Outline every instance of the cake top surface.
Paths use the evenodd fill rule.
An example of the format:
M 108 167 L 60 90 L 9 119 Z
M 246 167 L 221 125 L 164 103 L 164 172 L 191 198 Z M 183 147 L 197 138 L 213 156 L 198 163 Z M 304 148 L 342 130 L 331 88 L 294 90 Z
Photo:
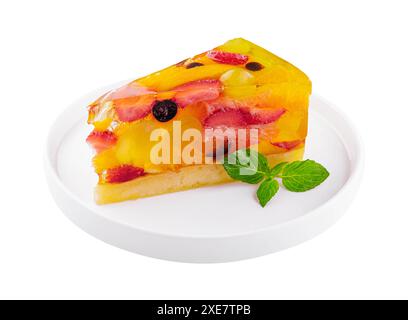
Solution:
M 141 119 L 148 115 L 154 102 L 161 100 L 172 100 L 183 107 L 201 102 L 209 101 L 225 97 L 223 104 L 245 104 L 249 107 L 272 108 L 276 106 L 270 104 L 272 100 L 266 97 L 271 90 L 284 93 L 288 86 L 297 88 L 302 92 L 311 93 L 311 82 L 303 72 L 288 62 L 268 51 L 242 38 L 235 38 L 222 45 L 166 68 L 135 80 L 126 85 L 111 91 L 99 98 L 89 106 L 89 122 L 96 124 L 105 118 L 108 111 L 115 120 L 121 122 L 130 122 Z M 258 101 L 254 102 L 254 97 L 258 97 Z

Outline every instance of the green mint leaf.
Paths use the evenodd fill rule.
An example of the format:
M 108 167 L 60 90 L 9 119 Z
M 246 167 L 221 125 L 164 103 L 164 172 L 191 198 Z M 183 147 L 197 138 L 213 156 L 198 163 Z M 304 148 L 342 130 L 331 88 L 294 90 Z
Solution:
M 270 173 L 269 173 L 271 177 L 275 177 L 281 174 L 281 173 L 283 169 L 288 163 L 287 162 L 283 162 L 276 165 L 276 166 L 271 169 L 270 168 Z
M 329 172 L 320 164 L 312 160 L 306 160 L 304 161 L 296 161 L 286 165 L 283 169 L 280 175 L 283 184 L 289 191 L 298 192 L 303 192 L 314 188 L 322 183 L 329 176 Z
M 241 149 L 237 151 L 228 155 L 224 158 L 224 162 L 223 166 L 229 176 L 233 179 L 252 184 L 256 184 L 263 180 L 266 175 L 267 177 L 269 170 L 267 159 L 261 154 L 253 150 L 249 149 Z
M 257 197 L 262 207 L 264 207 L 277 192 L 279 189 L 279 185 L 277 181 L 275 179 L 271 178 L 266 178 L 260 185 L 257 191 Z

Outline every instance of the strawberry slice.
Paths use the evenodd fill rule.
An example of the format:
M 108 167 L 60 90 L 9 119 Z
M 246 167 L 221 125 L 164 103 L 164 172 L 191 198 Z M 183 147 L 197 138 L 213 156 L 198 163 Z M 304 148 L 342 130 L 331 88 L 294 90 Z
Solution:
M 219 108 L 214 111 L 204 121 L 204 127 L 218 129 L 233 129 L 235 134 L 232 138 L 228 136 L 229 139 L 235 139 L 235 143 L 233 145 L 229 145 L 228 151 L 231 152 L 235 151 L 234 148 L 248 147 L 259 142 L 259 132 L 255 135 L 249 130 L 257 128 L 253 126 L 268 124 L 277 120 L 286 111 L 283 109 L 268 109 L 254 108 L 250 109 L 246 107 L 226 107 L 222 108 Z M 213 146 L 222 146 L 219 150 L 214 147 L 213 154 L 216 158 L 221 154 L 225 153 L 225 146 L 222 148 L 225 137 L 225 135 L 230 133 L 228 131 L 224 131 L 220 136 L 211 136 L 211 132 L 207 133 L 206 139 L 213 139 Z M 239 134 L 237 130 L 246 130 L 245 135 Z
M 273 109 L 254 108 L 245 110 L 247 123 L 251 125 L 268 124 L 274 122 L 280 118 L 286 111 L 284 108 Z
M 103 175 L 104 180 L 109 183 L 119 183 L 129 181 L 144 175 L 145 173 L 143 168 L 136 167 L 131 165 L 123 165 L 118 167 L 106 170 L 107 171 Z
M 296 147 L 301 144 L 304 140 L 295 140 L 293 141 L 288 141 L 272 143 L 272 145 L 288 150 L 290 150 Z
M 204 120 L 205 127 L 209 127 L 214 128 L 221 127 L 244 128 L 253 125 L 262 125 L 271 123 L 277 120 L 284 114 L 286 110 L 282 108 L 277 109 L 247 108 L 240 107 L 236 108 L 230 108 L 220 108 L 212 112 L 209 117 Z
M 114 104 L 116 112 L 120 121 L 127 122 L 131 122 L 136 120 L 141 119 L 148 115 L 151 111 L 153 104 L 155 100 L 155 95 L 147 95 L 114 100 Z
M 208 52 L 207 53 L 207 57 L 219 63 L 223 64 L 236 65 L 240 65 L 244 64 L 248 61 L 249 57 L 248 56 L 236 53 L 233 53 L 216 50 L 212 50 Z
M 209 79 L 205 80 L 199 80 L 187 83 L 177 87 L 173 90 L 177 92 L 174 98 L 176 102 L 179 106 L 183 108 L 191 104 L 204 101 L 210 101 L 218 98 L 221 92 L 222 88 L 221 82 L 216 79 Z
M 151 94 L 155 92 L 146 87 L 142 86 L 136 82 L 132 82 L 121 87 L 109 91 L 100 97 L 93 103 L 90 105 L 92 106 L 101 104 L 105 102 L 117 99 L 122 99 L 139 96 L 147 94 Z
M 86 140 L 95 150 L 98 153 L 111 147 L 116 143 L 117 139 L 113 132 L 109 131 L 99 131 L 93 130 L 89 135 Z
M 217 128 L 221 127 L 234 128 L 245 127 L 247 124 L 244 114 L 238 109 L 222 109 L 217 111 L 204 120 L 204 126 L 208 128 Z

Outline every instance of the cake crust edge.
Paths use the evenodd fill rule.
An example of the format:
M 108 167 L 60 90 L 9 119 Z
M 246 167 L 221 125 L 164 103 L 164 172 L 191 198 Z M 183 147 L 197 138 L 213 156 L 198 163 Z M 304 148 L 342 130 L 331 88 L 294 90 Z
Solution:
M 100 205 L 131 200 L 192 189 L 231 182 L 234 182 L 227 174 L 221 164 L 203 164 L 184 167 L 177 171 L 173 171 L 143 176 L 127 182 L 112 184 L 98 184 L 95 189 L 95 202 Z M 304 145 L 302 147 L 282 153 L 265 155 L 271 167 L 281 162 L 290 162 L 303 159 L 304 151 Z

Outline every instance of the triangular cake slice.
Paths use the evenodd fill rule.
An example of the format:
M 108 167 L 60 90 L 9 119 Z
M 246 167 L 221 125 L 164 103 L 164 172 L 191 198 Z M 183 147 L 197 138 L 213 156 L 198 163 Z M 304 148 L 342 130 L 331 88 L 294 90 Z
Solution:
M 106 93 L 88 107 L 89 115 L 88 122 L 95 127 L 86 140 L 96 152 L 92 162 L 100 180 L 95 191 L 96 203 L 103 204 L 145 197 L 231 181 L 217 160 L 239 148 L 251 147 L 266 155 L 271 165 L 284 161 L 302 160 L 307 129 L 309 95 L 311 91 L 311 82 L 305 74 L 291 64 L 262 48 L 246 40 L 240 38 L 231 40 L 220 46 Z M 230 139 L 221 135 L 227 132 L 237 135 Z M 165 132 L 169 134 L 170 139 L 166 139 Z M 198 132 L 201 136 L 201 141 L 197 136 Z

